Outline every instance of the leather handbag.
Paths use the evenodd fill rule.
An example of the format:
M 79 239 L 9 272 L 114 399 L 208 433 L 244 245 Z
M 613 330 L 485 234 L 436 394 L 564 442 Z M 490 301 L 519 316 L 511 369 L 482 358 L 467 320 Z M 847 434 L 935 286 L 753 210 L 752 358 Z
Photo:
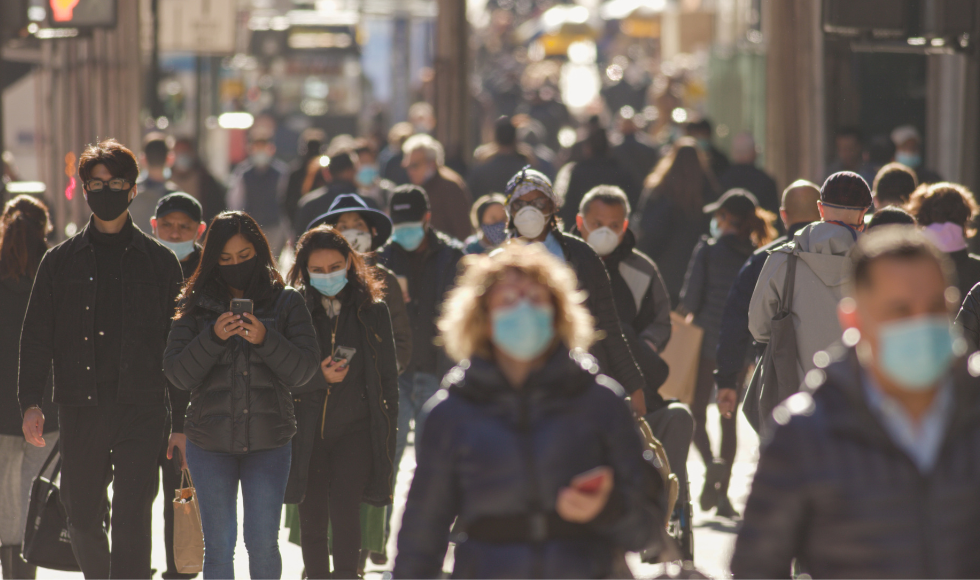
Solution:
M 73 552 L 67 522 L 67 514 L 60 500 L 60 490 L 55 481 L 59 476 L 62 463 L 59 445 L 55 445 L 42 467 L 32 486 L 23 546 L 23 558 L 29 563 L 39 567 L 64 571 L 81 572 Z M 49 477 L 43 476 L 56 455 L 58 459 L 52 472 Z

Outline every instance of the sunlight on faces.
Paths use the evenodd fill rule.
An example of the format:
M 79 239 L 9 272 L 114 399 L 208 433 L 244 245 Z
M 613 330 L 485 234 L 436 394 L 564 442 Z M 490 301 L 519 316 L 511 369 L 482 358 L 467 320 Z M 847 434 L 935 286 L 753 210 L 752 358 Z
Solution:
M 219 265 L 234 265 L 248 260 L 256 256 L 256 251 L 253 244 L 240 234 L 237 234 L 229 239 L 226 243 L 219 258 Z
M 181 211 L 173 211 L 159 218 L 151 218 L 151 224 L 154 233 L 159 239 L 171 242 L 185 242 L 198 239 L 203 233 L 206 228 L 206 224 L 194 221 L 189 215 Z
M 119 177 L 112 174 L 105 165 L 100 163 L 94 166 L 91 170 L 89 178 L 91 180 L 100 180 L 106 182 Z M 135 184 L 131 184 L 131 188 L 129 194 L 129 199 L 130 201 L 136 196 L 137 188 Z M 101 192 L 91 193 L 85 190 L 85 195 L 98 195 L 110 192 L 107 188 Z
M 336 223 L 335 228 L 337 231 L 342 232 L 349 230 L 355 230 L 376 235 L 376 230 L 368 225 L 359 212 L 347 212 L 340 215 Z
M 881 325 L 910 318 L 932 315 L 950 315 L 957 306 L 953 292 L 948 292 L 944 277 L 939 264 L 928 258 L 909 260 L 883 258 L 871 264 L 869 271 L 869 283 L 855 289 L 853 297 L 844 299 L 839 306 L 839 317 L 842 328 L 848 329 L 853 328 L 860 332 L 859 351 L 866 348 L 865 355 L 873 365 L 877 364 L 879 329 Z
M 426 152 L 422 149 L 415 149 L 406 159 L 403 165 L 408 175 L 411 182 L 415 185 L 422 185 L 433 175 L 436 170 L 436 162 L 428 160 L 426 156 Z
M 590 233 L 602 227 L 607 227 L 618 233 L 620 242 L 628 224 L 628 218 L 625 207 L 620 204 L 608 204 L 600 200 L 594 200 L 589 205 L 587 213 L 577 215 L 576 221 L 583 238 L 587 238 Z
M 554 203 L 545 193 L 540 190 L 535 189 L 527 193 L 511 202 L 511 210 L 514 215 L 526 206 L 533 206 L 538 208 L 543 214 L 548 215 L 555 211 Z
M 486 207 L 483 214 L 481 222 L 482 225 L 490 225 L 505 221 L 507 218 L 505 209 L 503 205 L 495 203 Z
M 333 249 L 317 249 L 311 253 L 308 261 L 307 268 L 310 273 L 317 274 L 326 274 L 347 269 L 347 261 L 340 251 Z

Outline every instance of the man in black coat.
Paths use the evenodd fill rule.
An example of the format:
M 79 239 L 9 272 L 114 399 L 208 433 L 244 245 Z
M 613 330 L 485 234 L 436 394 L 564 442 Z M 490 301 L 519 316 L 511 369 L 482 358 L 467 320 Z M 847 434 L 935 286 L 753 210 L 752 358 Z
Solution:
M 728 168 L 719 178 L 722 191 L 728 191 L 735 188 L 741 188 L 747 190 L 756 196 L 760 207 L 775 214 L 780 210 L 780 199 L 775 180 L 755 165 L 757 155 L 756 144 L 751 134 L 747 133 L 739 133 L 733 138 L 732 153 L 732 163 Z
M 439 388 L 443 375 L 453 366 L 445 352 L 433 342 L 437 335 L 436 321 L 446 294 L 454 285 L 459 261 L 463 255 L 461 243 L 430 226 L 431 213 L 427 194 L 420 186 L 406 185 L 395 189 L 390 200 L 390 216 L 394 225 L 391 239 L 379 250 L 381 263 L 394 272 L 402 289 L 411 323 L 412 347 L 411 363 L 399 377 L 399 415 L 394 465 L 396 474 L 405 448 L 412 420 L 419 431 L 423 407 Z
M 950 301 L 953 269 L 945 256 L 914 229 L 897 226 L 866 233 L 851 252 L 852 292 L 837 309 L 845 344 L 816 354 L 817 367 L 806 375 L 808 390 L 792 396 L 772 412 L 777 429 L 762 451 L 730 567 L 735 578 L 770 578 L 789 575 L 794 558 L 802 570 L 814 577 L 960 578 L 980 576 L 977 521 L 980 512 L 980 397 L 979 360 L 959 357 L 949 318 L 957 304 Z
M 137 162 L 131 151 L 112 139 L 88 146 L 80 157 L 78 170 L 93 217 L 79 233 L 46 253 L 39 267 L 23 327 L 20 352 L 19 401 L 24 414 L 23 429 L 28 442 L 44 448 L 43 432 L 42 393 L 54 362 L 54 402 L 59 405 L 62 456 L 61 499 L 67 513 L 71 541 L 76 560 L 87 578 L 150 578 L 151 512 L 159 452 L 169 433 L 168 382 L 163 372 L 163 355 L 182 280 L 181 270 L 175 254 L 134 225 L 127 208 L 136 194 Z M 108 508 L 106 490 L 109 481 L 113 482 L 112 553 L 104 524 Z M 171 437 L 170 447 L 181 444 Z

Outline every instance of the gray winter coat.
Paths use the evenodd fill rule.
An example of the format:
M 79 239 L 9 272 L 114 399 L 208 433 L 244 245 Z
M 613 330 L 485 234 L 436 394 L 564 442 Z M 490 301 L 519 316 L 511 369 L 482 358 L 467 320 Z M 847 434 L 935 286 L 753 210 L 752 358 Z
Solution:
M 807 226 L 795 235 L 792 242 L 776 249 L 767 260 L 754 291 L 749 310 L 749 328 L 755 340 L 761 343 L 769 343 L 772 317 L 779 311 L 783 292 L 787 257 L 791 252 L 799 255 L 792 306 L 792 312 L 798 350 L 799 379 L 801 383 L 806 372 L 814 368 L 813 356 L 840 339 L 842 332 L 837 319 L 837 306 L 843 295 L 844 287 L 850 278 L 850 264 L 849 253 L 856 240 L 851 230 L 832 223 L 818 222 Z

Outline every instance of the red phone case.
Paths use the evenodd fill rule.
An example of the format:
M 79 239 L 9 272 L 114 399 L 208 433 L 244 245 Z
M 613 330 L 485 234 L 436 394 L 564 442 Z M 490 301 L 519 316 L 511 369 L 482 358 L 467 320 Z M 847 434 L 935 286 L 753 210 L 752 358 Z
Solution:
M 576 477 L 576 479 L 583 476 L 589 476 L 588 478 L 575 484 L 573 487 L 578 491 L 585 493 L 596 493 L 600 488 L 606 476 L 605 471 L 600 467 L 586 472 Z

